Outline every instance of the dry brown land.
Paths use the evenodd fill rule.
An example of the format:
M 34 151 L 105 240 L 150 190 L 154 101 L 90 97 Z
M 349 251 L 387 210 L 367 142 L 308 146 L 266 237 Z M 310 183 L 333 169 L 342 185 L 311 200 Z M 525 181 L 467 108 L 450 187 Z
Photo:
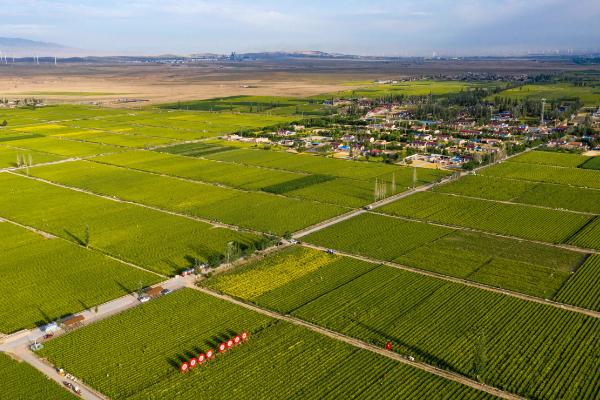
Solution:
M 247 94 L 256 95 L 306 96 L 364 86 L 364 82 L 376 79 L 395 79 L 412 76 L 433 75 L 449 75 L 470 72 L 482 72 L 502 74 L 514 74 L 586 69 L 569 62 L 559 62 L 503 59 L 505 60 L 466 61 L 406 60 L 395 62 L 340 60 L 306 60 L 262 61 L 235 63 L 203 63 L 179 65 L 149 64 L 101 64 L 83 63 L 34 65 L 30 64 L 16 64 L 0 65 L 0 97 L 12 98 L 37 97 L 50 102 L 73 102 L 78 103 L 101 102 L 107 105 L 114 104 L 120 98 L 144 99 L 149 102 L 120 104 L 135 107 L 146 104 Z

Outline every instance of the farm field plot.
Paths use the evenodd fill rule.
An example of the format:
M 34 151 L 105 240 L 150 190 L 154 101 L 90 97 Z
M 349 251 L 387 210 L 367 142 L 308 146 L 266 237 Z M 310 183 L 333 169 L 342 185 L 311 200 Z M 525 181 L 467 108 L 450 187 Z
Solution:
M 4 398 L 11 399 L 45 400 L 49 399 L 56 400 L 74 400 L 78 398 L 47 378 L 25 362 L 19 362 L 0 352 L 0 371 L 2 371 L 2 378 L 0 381 L 0 392 Z
M 373 163 L 354 161 L 342 160 L 304 154 L 294 154 L 285 152 L 262 150 L 238 149 L 205 156 L 210 159 L 233 162 L 314 174 L 327 175 L 362 180 L 373 180 L 377 178 L 390 182 L 394 173 L 397 186 L 406 187 L 412 185 L 413 169 L 377 163 Z M 447 175 L 447 172 L 429 169 L 418 169 L 417 178 L 419 184 L 427 183 Z
M 228 242 L 236 242 L 242 245 L 250 245 L 260 239 L 254 235 L 211 226 L 204 223 L 98 197 L 55 186 L 12 174 L 2 173 L 0 177 L 0 186 L 6 189 L 0 199 L 0 216 L 30 226 L 37 228 L 77 243 L 85 243 L 86 225 L 89 235 L 89 246 L 154 271 L 165 274 L 174 274 L 191 265 L 195 259 L 206 260 L 213 254 L 225 254 Z
M 325 179 L 320 182 L 310 184 L 303 187 L 293 188 L 293 190 L 286 190 L 281 193 L 287 196 L 297 197 L 355 208 L 361 207 L 374 201 L 374 182 L 370 182 L 365 180 L 358 180 L 346 178 L 332 178 L 330 179 Z M 393 188 L 389 184 L 386 196 L 394 195 L 404 191 L 405 188 L 397 186 Z
M 560 243 L 568 239 L 590 220 L 590 216 L 563 211 L 550 210 L 519 205 L 508 204 L 430 192 L 422 192 L 382 207 L 381 211 L 388 214 L 460 226 L 524 238 L 556 243 Z
M 134 151 L 93 158 L 93 161 L 145 171 L 186 178 L 203 182 L 219 183 L 230 186 L 248 190 L 256 190 L 294 180 L 306 176 L 302 174 L 285 171 L 281 171 L 203 159 L 146 151 Z
M 457 231 L 416 222 L 406 221 L 369 213 L 340 223 L 304 238 L 307 242 L 387 261 L 391 261 L 412 267 L 467 279 L 477 282 L 547 298 L 551 297 L 570 276 L 570 272 L 583 262 L 585 255 L 579 253 L 523 241 L 501 238 L 473 232 Z M 423 237 L 422 241 L 417 241 L 417 237 Z
M 222 111 L 252 113 L 264 113 L 280 115 L 299 115 L 303 114 L 312 115 L 325 115 L 330 111 L 322 105 L 320 101 L 307 99 L 288 97 L 258 96 L 232 96 L 227 97 L 172 103 L 159 105 L 158 107 L 164 109 L 207 111 Z
M 536 182 L 551 183 L 589 188 L 600 189 L 600 172 L 596 170 L 577 168 L 568 168 L 552 166 L 520 163 L 508 161 L 479 171 L 481 175 L 529 181 Z
M 97 129 L 108 132 L 124 134 L 128 134 L 146 137 L 168 139 L 184 141 L 197 139 L 204 136 L 204 131 L 199 133 L 193 130 L 175 128 L 163 126 L 149 126 L 138 123 L 137 118 L 142 118 L 142 116 L 130 116 L 126 117 L 118 116 L 113 118 L 109 117 L 100 119 L 81 120 L 64 122 L 62 123 L 79 129 L 83 128 L 88 129 Z M 157 119 L 156 123 L 160 123 L 160 119 Z
M 162 147 L 154 150 L 164 153 L 192 157 L 202 157 L 210 154 L 237 149 L 239 147 L 223 145 L 219 145 L 212 143 L 207 143 L 207 140 L 202 142 L 183 143 L 166 147 Z
M 283 322 L 277 322 L 264 316 L 190 289 L 183 289 L 172 294 L 49 342 L 41 352 L 55 364 L 62 366 L 113 399 L 166 399 L 199 396 L 214 399 L 237 398 L 242 390 L 245 398 L 373 398 L 390 397 L 416 399 L 438 396 L 446 398 L 488 398 L 484 394 L 309 331 Z M 179 363 L 217 346 L 219 342 L 244 330 L 249 331 L 249 341 L 184 374 L 178 371 Z M 223 378 L 235 376 L 224 384 Z M 369 365 L 369 371 L 363 371 L 364 365 Z
M 221 169 L 226 170 L 226 168 L 242 173 L 241 166 L 249 171 L 259 170 L 264 174 L 274 175 L 278 174 L 283 175 L 286 179 L 266 185 L 259 179 L 253 186 L 239 186 L 243 188 L 261 190 L 296 197 L 350 207 L 360 207 L 372 202 L 375 184 L 375 179 L 356 179 L 339 177 L 332 175 L 313 173 L 307 176 L 308 172 L 293 172 L 282 169 L 270 169 L 270 167 L 261 167 L 229 161 L 220 161 Z M 193 143 L 173 146 L 157 149 L 161 152 L 180 154 L 190 157 L 210 157 L 211 155 L 236 149 L 235 147 Z M 203 180 L 218 180 L 223 183 L 238 186 L 237 182 L 229 183 L 222 173 L 214 174 L 208 172 Z M 405 189 L 399 185 L 394 188 L 389 182 L 387 195 L 392 195 L 400 192 Z M 113 157 L 107 159 L 126 158 L 117 156 Z M 234 165 L 240 167 L 234 169 Z
M 494 200 L 507 201 L 513 201 L 519 196 L 526 192 L 535 188 L 537 184 L 532 182 L 518 181 L 508 180 L 497 178 L 478 175 L 467 175 L 449 183 L 435 187 L 432 191 L 440 193 L 448 193 Z
M 45 136 L 46 137 L 23 138 L 17 138 L 1 142 L 7 146 L 16 147 L 46 153 L 69 157 L 82 157 L 100 154 L 124 151 L 125 149 L 111 145 L 77 141 Z
M 423 80 L 419 81 L 401 82 L 396 84 L 374 84 L 353 90 L 349 90 L 335 93 L 313 96 L 310 98 L 320 99 L 343 98 L 379 98 L 389 96 L 399 96 L 401 95 L 408 96 L 445 95 L 480 86 L 473 84 L 463 82 L 445 81 L 444 82 L 438 81 Z
M 0 110 L 0 118 L 6 119 L 10 126 L 14 125 L 12 118 L 25 119 L 30 119 L 38 121 L 58 121 L 73 120 L 85 118 L 92 118 L 109 116 L 124 115 L 131 111 L 129 110 L 82 106 L 78 105 L 61 104 L 34 108 L 24 108 Z
M 600 156 L 596 156 L 591 158 L 580 166 L 580 168 L 598 170 L 600 170 Z
M 299 246 L 292 246 L 277 252 L 259 261 L 214 277 L 208 281 L 205 285 L 213 289 L 260 305 L 287 314 L 316 299 L 322 295 L 343 285 L 374 269 L 377 265 L 349 258 L 332 255 Z
M 304 241 L 353 253 L 366 255 L 383 260 L 391 260 L 400 255 L 452 233 L 454 229 L 430 225 L 417 222 L 400 220 L 376 214 L 365 213 L 311 234 L 302 238 Z
M 448 184 L 437 186 L 433 191 L 441 193 L 449 193 L 493 200 L 509 201 L 519 203 L 590 213 L 600 213 L 600 190 L 575 187 L 563 185 L 539 183 L 512 180 L 487 176 L 475 175 L 469 175 Z
M 597 217 L 593 220 L 569 240 L 569 243 L 582 247 L 596 249 L 600 250 L 600 217 Z
M 9 147 L 0 145 L 0 168 L 17 167 L 19 161 L 34 165 L 39 163 L 43 163 L 60 160 L 65 157 L 58 156 L 40 152 Z
M 503 91 L 493 96 L 516 98 L 514 99 L 532 98 L 541 99 L 541 98 L 561 100 L 572 100 L 578 97 L 585 105 L 592 106 L 600 104 L 600 92 L 598 88 L 593 86 L 576 86 L 566 83 L 556 83 L 552 84 L 529 84 Z
M 373 194 L 374 182 L 344 178 L 339 178 L 327 175 L 313 175 L 304 173 L 275 169 L 190 157 L 175 156 L 167 153 L 143 152 L 128 152 L 94 158 L 94 161 L 146 171 L 187 178 L 200 181 L 217 183 L 248 190 L 255 190 L 349 207 L 360 207 L 373 201 Z M 398 187 L 393 193 L 390 188 L 390 195 L 400 192 Z
M 137 148 L 141 148 L 172 143 L 172 139 L 161 138 L 138 135 L 118 133 L 111 133 L 99 130 L 90 129 L 86 130 L 78 130 L 67 133 L 52 134 L 52 136 L 81 141 L 127 147 Z
M 46 239 L 39 235 L 7 222 L 0 222 L 0 277 L 0 289 L 2 293 L 0 300 L 0 332 L 9 333 L 43 323 L 47 323 L 66 315 L 90 308 L 96 305 L 137 290 L 140 283 L 145 286 L 158 282 L 160 277 L 131 267 L 110 259 L 103 255 L 59 239 Z
M 544 165 L 568 167 L 573 168 L 578 167 L 591 158 L 577 154 L 573 154 L 545 151 L 529 151 L 515 157 L 511 158 L 509 162 L 515 162 Z
M 201 184 L 108 165 L 83 161 L 78 161 L 29 170 L 31 175 L 70 186 L 145 204 L 269 233 L 282 234 L 295 231 L 342 213 L 344 209 L 335 206 L 263 193 L 243 191 L 206 184 Z
M 310 293 L 306 303 L 293 311 L 293 315 L 346 334 L 380 345 L 391 339 L 397 351 L 449 370 L 472 377 L 479 374 L 484 382 L 526 397 L 541 399 L 593 399 L 598 390 L 597 371 L 594 360 L 598 351 L 595 337 L 599 327 L 597 319 L 530 302 L 383 266 L 365 269 L 353 279 L 337 282 L 339 274 L 325 272 L 328 268 L 342 271 L 353 263 L 346 261 L 346 265 L 334 263 L 322 267 L 309 279 L 309 275 L 301 276 L 278 287 L 278 296 L 269 296 L 267 302 L 256 296 L 253 301 L 275 308 L 278 300 L 287 307 L 285 294 Z M 291 269 L 297 259 L 296 254 L 289 252 L 285 261 L 273 262 L 261 261 L 259 267 L 248 266 L 239 270 L 240 279 L 214 277 L 208 284 L 214 283 L 221 291 L 228 292 L 227 282 L 231 284 L 234 292 L 243 278 L 250 287 L 252 278 L 262 279 L 270 267 L 276 275 L 280 262 L 286 262 Z M 485 342 L 486 361 L 483 366 L 476 363 L 476 343 L 479 339 Z M 263 274 L 252 274 L 253 268 L 261 270 Z M 304 268 L 302 262 L 295 264 L 298 269 Z M 561 357 L 567 351 L 570 357 Z M 270 257 L 286 257 L 275 254 Z
M 148 126 L 173 128 L 194 131 L 194 138 L 213 137 L 245 130 L 264 127 L 278 124 L 291 122 L 295 119 L 287 116 L 279 116 L 260 114 L 220 113 L 185 111 L 186 112 L 170 111 L 165 112 L 155 112 L 142 118 L 136 119 L 136 124 Z
M 570 279 L 560 290 L 554 298 L 554 300 L 595 310 L 600 312 L 600 255 L 592 255 L 586 261 Z

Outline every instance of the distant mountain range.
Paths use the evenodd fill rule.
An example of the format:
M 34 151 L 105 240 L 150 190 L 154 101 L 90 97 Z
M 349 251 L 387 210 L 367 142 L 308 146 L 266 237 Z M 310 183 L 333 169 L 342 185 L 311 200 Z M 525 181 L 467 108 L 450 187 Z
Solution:
M 0 37 L 0 56 L 11 58 L 22 59 L 26 62 L 31 62 L 31 57 L 45 58 L 51 60 L 56 57 L 69 59 L 74 62 L 186 62 L 192 59 L 198 59 L 224 61 L 267 61 L 301 59 L 314 60 L 360 60 L 383 61 L 420 58 L 423 57 L 397 57 L 352 55 L 309 50 L 299 51 L 280 51 L 239 53 L 233 52 L 229 54 L 203 53 L 197 53 L 186 55 L 170 54 L 152 55 L 113 53 L 83 49 L 65 46 L 57 43 L 38 41 L 22 38 L 14 38 Z M 588 54 L 582 54 L 586 57 L 579 55 L 532 55 L 522 56 L 517 58 L 562 58 L 572 60 L 574 56 L 579 58 L 574 62 L 587 63 L 597 62 L 598 54 L 594 54 L 591 62 Z M 502 56 L 495 57 L 436 57 L 436 59 L 488 59 L 505 58 Z
M 16 38 L 0 37 L 0 50 L 4 56 L 13 57 L 60 57 L 103 56 L 110 56 L 110 54 L 102 54 L 99 52 L 74 48 L 62 45 L 57 43 L 38 41 L 22 38 Z M 271 60 L 297 58 L 330 59 L 337 58 L 351 58 L 358 59 L 363 57 L 348 55 L 322 52 L 320 51 L 293 51 L 289 52 L 281 51 L 273 52 L 233 53 L 228 55 L 224 54 L 206 53 L 186 55 L 165 54 L 152 56 L 128 55 L 135 58 L 142 57 L 166 59 L 169 58 L 207 58 L 237 61 L 246 60 Z M 119 54 L 113 54 L 117 57 L 128 57 L 127 55 Z
M 0 50 L 2 54 L 8 57 L 30 57 L 35 56 L 42 57 L 55 56 L 60 57 L 80 55 L 82 54 L 82 50 L 65 46 L 60 44 L 48 42 L 37 41 L 21 38 L 14 38 L 0 37 Z

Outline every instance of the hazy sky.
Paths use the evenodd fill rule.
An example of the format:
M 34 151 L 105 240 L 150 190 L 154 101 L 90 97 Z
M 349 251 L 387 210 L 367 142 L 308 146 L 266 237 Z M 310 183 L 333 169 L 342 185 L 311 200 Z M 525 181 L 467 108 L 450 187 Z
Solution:
M 558 49 L 600 49 L 600 0 L 423 0 L 419 1 L 389 0 L 348 1 L 336 0 L 250 0 L 246 1 L 156 0 L 0 0 L 0 36 L 25 38 L 55 42 L 79 48 L 112 52 L 151 53 L 237 52 L 311 49 L 332 52 L 379 55 L 431 55 L 434 51 L 440 54 L 491 54 Z

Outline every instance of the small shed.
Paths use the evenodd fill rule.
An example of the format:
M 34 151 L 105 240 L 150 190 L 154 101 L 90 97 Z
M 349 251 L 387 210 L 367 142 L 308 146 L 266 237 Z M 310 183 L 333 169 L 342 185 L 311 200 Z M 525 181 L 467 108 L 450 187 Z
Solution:
M 146 290 L 145 295 L 149 297 L 154 298 L 160 296 L 163 289 L 163 287 L 159 286 L 155 286 L 157 287 L 153 287 Z
M 65 328 L 71 328 L 82 322 L 85 318 L 83 315 L 77 315 L 69 317 L 61 322 Z

